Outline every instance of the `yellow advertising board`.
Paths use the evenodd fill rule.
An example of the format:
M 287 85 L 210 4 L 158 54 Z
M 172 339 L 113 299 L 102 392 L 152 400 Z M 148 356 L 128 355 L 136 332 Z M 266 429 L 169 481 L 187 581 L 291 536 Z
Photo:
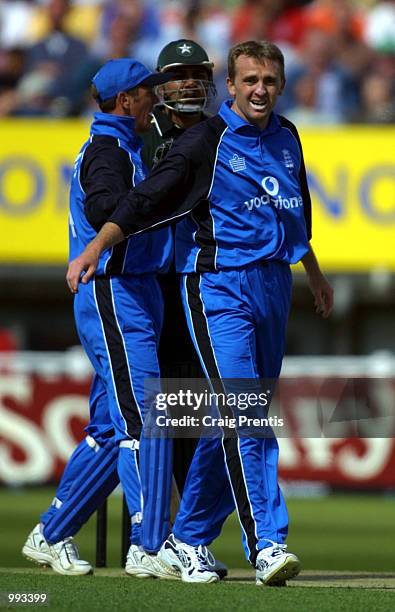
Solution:
M 362 272 L 377 268 L 395 269 L 395 127 L 340 127 L 336 128 L 306 129 L 301 132 L 306 165 L 313 202 L 313 245 L 322 265 L 327 271 Z M 0 263 L 53 264 L 65 264 L 67 260 L 68 221 L 68 187 L 74 160 L 89 131 L 89 121 L 71 120 L 2 120 L 0 124 Z
M 376 268 L 395 269 L 395 127 L 357 127 L 305 130 L 301 133 L 310 188 L 313 204 L 313 246 L 323 266 L 329 271 L 367 271 Z
M 57 264 L 66 264 L 68 249 L 68 190 L 72 166 L 80 148 L 89 135 L 89 122 L 76 121 L 42 120 L 4 120 L 0 122 L 0 223 L 1 231 L 0 252 L 0 263 Z

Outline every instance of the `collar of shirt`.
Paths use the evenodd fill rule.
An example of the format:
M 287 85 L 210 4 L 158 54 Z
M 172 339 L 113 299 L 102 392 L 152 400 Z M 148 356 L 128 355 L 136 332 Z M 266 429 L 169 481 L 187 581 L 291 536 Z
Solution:
M 142 142 L 139 136 L 137 136 L 134 130 L 135 121 L 134 117 L 115 115 L 107 113 L 98 112 L 94 114 L 94 119 L 90 131 L 92 136 L 94 135 L 109 136 L 119 139 L 126 143 L 131 148 L 139 148 Z
M 223 102 L 218 113 L 228 126 L 233 132 L 238 132 L 244 135 L 259 136 L 265 136 L 275 132 L 279 129 L 280 125 L 277 115 L 273 112 L 271 113 L 267 127 L 263 130 L 245 120 L 231 109 L 233 103 L 232 99 Z

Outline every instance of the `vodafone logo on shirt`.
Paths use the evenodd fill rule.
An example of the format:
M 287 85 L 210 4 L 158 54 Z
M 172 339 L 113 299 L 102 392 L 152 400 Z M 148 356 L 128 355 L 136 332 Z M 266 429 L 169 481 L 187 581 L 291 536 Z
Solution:
M 271 196 L 276 196 L 279 192 L 279 183 L 278 181 L 275 177 L 269 176 L 262 178 L 261 184 L 263 188 L 266 192 L 268 194 Z
M 261 206 L 272 205 L 279 210 L 285 209 L 286 210 L 296 208 L 303 206 L 303 201 L 301 196 L 296 196 L 284 197 L 279 194 L 280 188 L 279 180 L 272 176 L 267 176 L 262 179 L 261 184 L 265 192 L 264 194 L 249 199 L 244 202 L 245 205 L 250 212 L 261 207 Z

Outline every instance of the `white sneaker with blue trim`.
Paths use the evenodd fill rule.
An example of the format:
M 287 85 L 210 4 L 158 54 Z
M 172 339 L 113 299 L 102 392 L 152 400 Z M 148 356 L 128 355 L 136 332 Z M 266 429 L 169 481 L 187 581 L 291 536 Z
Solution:
M 52 545 L 48 543 L 42 533 L 40 524 L 37 524 L 29 535 L 22 549 L 22 554 L 28 559 L 37 563 L 42 566 L 50 566 L 56 573 L 75 576 L 84 575 L 92 573 L 93 569 L 89 562 L 80 559 L 77 547 L 71 536 Z
M 52 558 L 47 541 L 45 539 L 42 533 L 40 524 L 37 524 L 30 533 L 22 549 L 22 553 L 27 559 L 36 563 L 42 566 L 50 566 Z
M 67 538 L 49 546 L 51 557 L 50 565 L 54 571 L 62 575 L 77 576 L 85 575 L 93 573 L 93 568 L 90 563 L 79 558 L 79 554 L 78 549 L 72 537 L 67 537 Z
M 285 585 L 286 580 L 292 579 L 299 574 L 301 567 L 300 561 L 297 556 L 291 553 L 287 552 L 287 545 L 279 544 L 273 542 L 272 546 L 260 550 L 257 557 L 256 566 L 256 585 L 271 585 L 276 586 Z
M 181 573 L 181 580 L 190 583 L 212 583 L 220 581 L 217 573 L 212 570 L 207 557 L 211 555 L 206 546 L 201 545 L 196 547 L 182 542 L 176 539 L 172 533 L 168 538 L 164 543 L 159 551 L 158 556 L 165 564 L 177 570 Z
M 129 549 L 127 556 L 125 567 L 126 573 L 132 576 L 140 578 L 150 578 L 173 579 L 181 579 L 181 575 L 180 572 L 165 564 L 158 557 L 158 555 L 146 553 L 142 547 L 132 544 Z

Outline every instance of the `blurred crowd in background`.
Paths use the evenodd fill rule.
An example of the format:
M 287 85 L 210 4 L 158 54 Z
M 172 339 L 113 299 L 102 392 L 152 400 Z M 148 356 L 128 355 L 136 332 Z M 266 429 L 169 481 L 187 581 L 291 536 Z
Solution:
M 395 124 L 395 0 L 169 0 L 165 2 L 157 0 L 3 0 L 0 4 L 0 116 L 40 116 L 63 117 L 91 114 L 93 106 L 89 93 L 90 78 L 108 58 L 133 56 L 154 70 L 159 51 L 168 41 L 180 38 L 191 38 L 202 44 L 215 64 L 215 79 L 219 94 L 213 112 L 227 95 L 225 84 L 227 51 L 231 45 L 244 40 L 265 38 L 276 42 L 285 53 L 287 86 L 277 109 L 299 125 L 331 125 L 343 123 Z

